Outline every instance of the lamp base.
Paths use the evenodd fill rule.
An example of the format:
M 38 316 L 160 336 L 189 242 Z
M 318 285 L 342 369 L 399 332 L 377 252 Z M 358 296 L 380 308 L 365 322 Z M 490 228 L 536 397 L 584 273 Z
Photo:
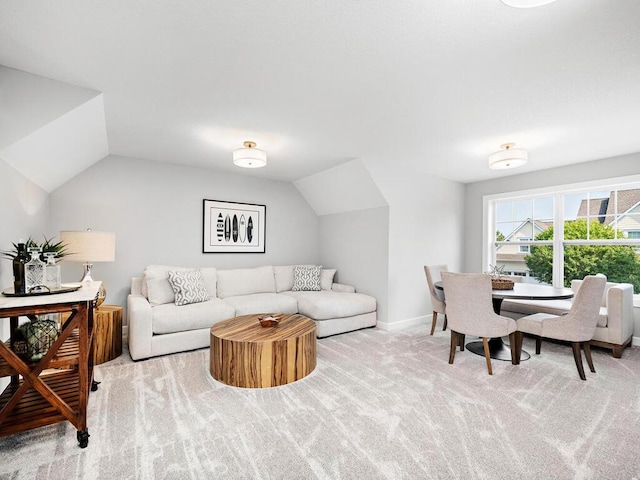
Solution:
M 82 283 L 87 282 L 93 282 L 94 280 L 92 277 L 92 270 L 93 264 L 89 263 L 84 263 L 84 274 L 81 280 Z M 100 306 L 105 301 L 106 297 L 106 289 L 103 281 L 99 287 L 98 296 L 96 302 L 96 308 Z

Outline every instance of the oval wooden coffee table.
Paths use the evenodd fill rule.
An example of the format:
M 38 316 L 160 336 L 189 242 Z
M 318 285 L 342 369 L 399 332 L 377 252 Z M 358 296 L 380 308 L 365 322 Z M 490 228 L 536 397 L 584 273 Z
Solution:
M 303 315 L 295 314 L 287 314 L 279 315 L 280 321 L 276 327 L 262 327 L 257 319 L 265 314 L 235 317 L 218 323 L 211 328 L 210 373 L 215 379 L 228 385 L 249 388 L 271 387 L 287 384 L 303 378 L 313 371 L 316 365 L 316 323 Z

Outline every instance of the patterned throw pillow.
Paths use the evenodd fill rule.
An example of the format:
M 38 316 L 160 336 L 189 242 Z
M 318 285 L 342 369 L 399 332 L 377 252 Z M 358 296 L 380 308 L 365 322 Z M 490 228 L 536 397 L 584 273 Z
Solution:
M 321 291 L 321 278 L 322 266 L 294 266 L 294 281 L 292 291 Z
M 210 300 L 210 296 L 203 281 L 202 275 L 200 270 L 193 270 L 189 271 L 167 271 L 168 279 L 175 294 L 175 305 L 182 306 L 190 304 L 204 302 Z

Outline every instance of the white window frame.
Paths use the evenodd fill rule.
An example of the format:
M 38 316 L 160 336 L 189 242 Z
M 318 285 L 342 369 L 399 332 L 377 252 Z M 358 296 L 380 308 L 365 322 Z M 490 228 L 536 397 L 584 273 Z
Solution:
M 489 270 L 489 265 L 495 263 L 496 249 L 496 242 L 494 237 L 495 213 L 494 207 L 497 202 L 529 199 L 535 197 L 554 196 L 554 216 L 553 220 L 554 234 L 554 241 L 533 241 L 528 245 L 553 245 L 553 287 L 564 287 L 564 245 L 610 245 L 637 244 L 637 240 L 620 239 L 614 240 L 564 240 L 564 195 L 595 190 L 620 190 L 636 188 L 640 188 L 640 174 L 625 177 L 621 177 L 547 187 L 487 195 L 483 196 L 483 249 L 482 259 L 485 272 Z

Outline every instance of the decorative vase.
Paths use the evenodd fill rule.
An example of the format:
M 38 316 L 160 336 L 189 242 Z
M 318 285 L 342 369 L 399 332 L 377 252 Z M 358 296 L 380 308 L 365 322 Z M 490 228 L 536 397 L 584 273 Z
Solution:
M 27 344 L 27 357 L 32 361 L 40 360 L 47 352 L 59 335 L 57 322 L 51 319 L 38 317 L 35 321 L 27 323 L 20 327 Z

